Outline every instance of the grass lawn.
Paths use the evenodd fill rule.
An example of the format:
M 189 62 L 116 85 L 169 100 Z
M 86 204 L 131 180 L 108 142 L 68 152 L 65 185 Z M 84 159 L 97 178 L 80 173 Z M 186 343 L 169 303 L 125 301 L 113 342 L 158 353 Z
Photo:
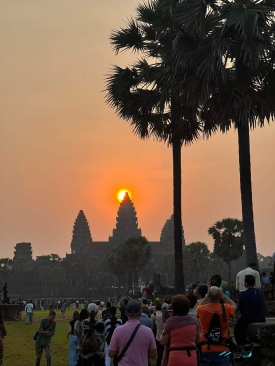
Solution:
M 22 311 L 22 321 L 7 322 L 5 323 L 8 334 L 4 341 L 4 359 L 3 366 L 28 366 L 35 365 L 35 342 L 33 339 L 34 332 L 38 330 L 41 319 L 47 317 L 50 311 L 36 311 L 34 315 L 34 321 L 33 325 L 25 325 L 25 315 Z M 67 333 L 69 329 L 69 322 L 71 319 L 73 311 L 71 310 L 67 310 L 67 319 L 63 321 L 60 310 L 56 310 L 56 332 L 51 342 L 52 356 L 52 366 L 69 366 L 68 357 L 69 352 L 68 348 Z M 41 362 L 41 366 L 46 366 L 46 361 L 45 354 L 43 351 Z M 155 361 L 151 361 L 151 365 L 155 365 Z
M 22 366 L 35 365 L 35 342 L 33 339 L 34 332 L 38 330 L 41 319 L 47 317 L 50 311 L 36 311 L 34 315 L 34 325 L 25 325 L 25 315 L 22 311 L 22 315 L 23 321 L 5 322 L 8 334 L 4 341 L 4 359 L 3 366 Z M 52 362 L 53 366 L 68 366 L 68 347 L 67 334 L 69 327 L 69 320 L 70 322 L 73 310 L 67 310 L 67 320 L 62 320 L 60 309 L 58 312 L 57 310 L 56 323 L 57 323 L 55 336 L 52 339 L 51 345 L 52 349 Z M 41 362 L 41 366 L 46 366 L 46 359 L 44 353 L 43 354 Z

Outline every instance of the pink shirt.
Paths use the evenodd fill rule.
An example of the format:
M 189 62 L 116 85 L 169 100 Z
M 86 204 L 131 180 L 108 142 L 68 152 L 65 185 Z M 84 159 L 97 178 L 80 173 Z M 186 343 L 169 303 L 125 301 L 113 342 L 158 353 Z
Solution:
M 124 356 L 119 363 L 119 366 L 144 366 L 148 365 L 148 351 L 156 349 L 156 344 L 153 333 L 151 329 L 142 325 L 141 325 L 136 334 L 134 339 L 131 344 Z M 125 324 L 115 329 L 109 346 L 109 350 L 116 352 L 120 355 L 120 354 L 127 343 L 133 332 L 136 326 L 140 322 L 137 320 L 128 320 Z

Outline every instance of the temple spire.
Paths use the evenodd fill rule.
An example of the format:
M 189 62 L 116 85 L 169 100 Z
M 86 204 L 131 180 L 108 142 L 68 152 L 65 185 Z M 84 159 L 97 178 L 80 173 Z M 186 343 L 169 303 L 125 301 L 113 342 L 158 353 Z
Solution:
M 115 244 L 122 244 L 127 238 L 132 237 L 141 237 L 141 229 L 138 228 L 138 220 L 136 211 L 133 203 L 130 197 L 128 192 L 126 191 L 123 199 L 120 204 L 117 215 L 116 222 L 116 227 L 113 231 L 113 236 L 109 237 L 109 241 Z
M 72 254 L 83 253 L 85 253 L 88 246 L 92 243 L 92 239 L 90 230 L 88 222 L 84 213 L 83 210 L 80 210 L 74 224 L 73 231 L 71 246 L 71 250 Z

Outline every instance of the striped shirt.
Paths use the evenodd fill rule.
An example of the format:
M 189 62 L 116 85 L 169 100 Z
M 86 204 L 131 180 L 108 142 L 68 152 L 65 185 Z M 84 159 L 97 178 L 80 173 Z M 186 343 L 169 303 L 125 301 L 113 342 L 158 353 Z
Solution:
M 112 322 L 113 318 L 110 318 L 106 320 L 104 324 L 105 324 L 105 339 L 108 345 L 110 343 L 111 337 L 114 330 L 116 328 L 122 325 L 122 319 L 116 317 L 115 328 L 114 325 L 112 327 L 112 323 L 114 324 L 114 321 Z M 111 330 L 111 334 L 109 336 L 109 334 Z M 108 339 L 109 337 L 109 341 Z

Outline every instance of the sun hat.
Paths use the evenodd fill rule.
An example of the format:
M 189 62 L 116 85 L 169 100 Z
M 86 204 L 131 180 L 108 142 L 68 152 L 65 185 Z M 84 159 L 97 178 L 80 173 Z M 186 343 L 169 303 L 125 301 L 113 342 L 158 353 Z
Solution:
M 91 303 L 89 304 L 87 309 L 88 313 L 93 313 L 91 312 L 96 313 L 97 313 L 98 310 L 98 306 L 95 304 L 93 303 Z
M 136 313 L 140 313 L 141 311 L 141 304 L 137 301 L 136 301 L 132 300 L 134 301 L 129 301 L 126 307 L 126 312 L 129 313 L 135 314 Z
M 168 304 L 167 303 L 163 303 L 161 307 L 163 309 L 161 310 L 168 309 Z

